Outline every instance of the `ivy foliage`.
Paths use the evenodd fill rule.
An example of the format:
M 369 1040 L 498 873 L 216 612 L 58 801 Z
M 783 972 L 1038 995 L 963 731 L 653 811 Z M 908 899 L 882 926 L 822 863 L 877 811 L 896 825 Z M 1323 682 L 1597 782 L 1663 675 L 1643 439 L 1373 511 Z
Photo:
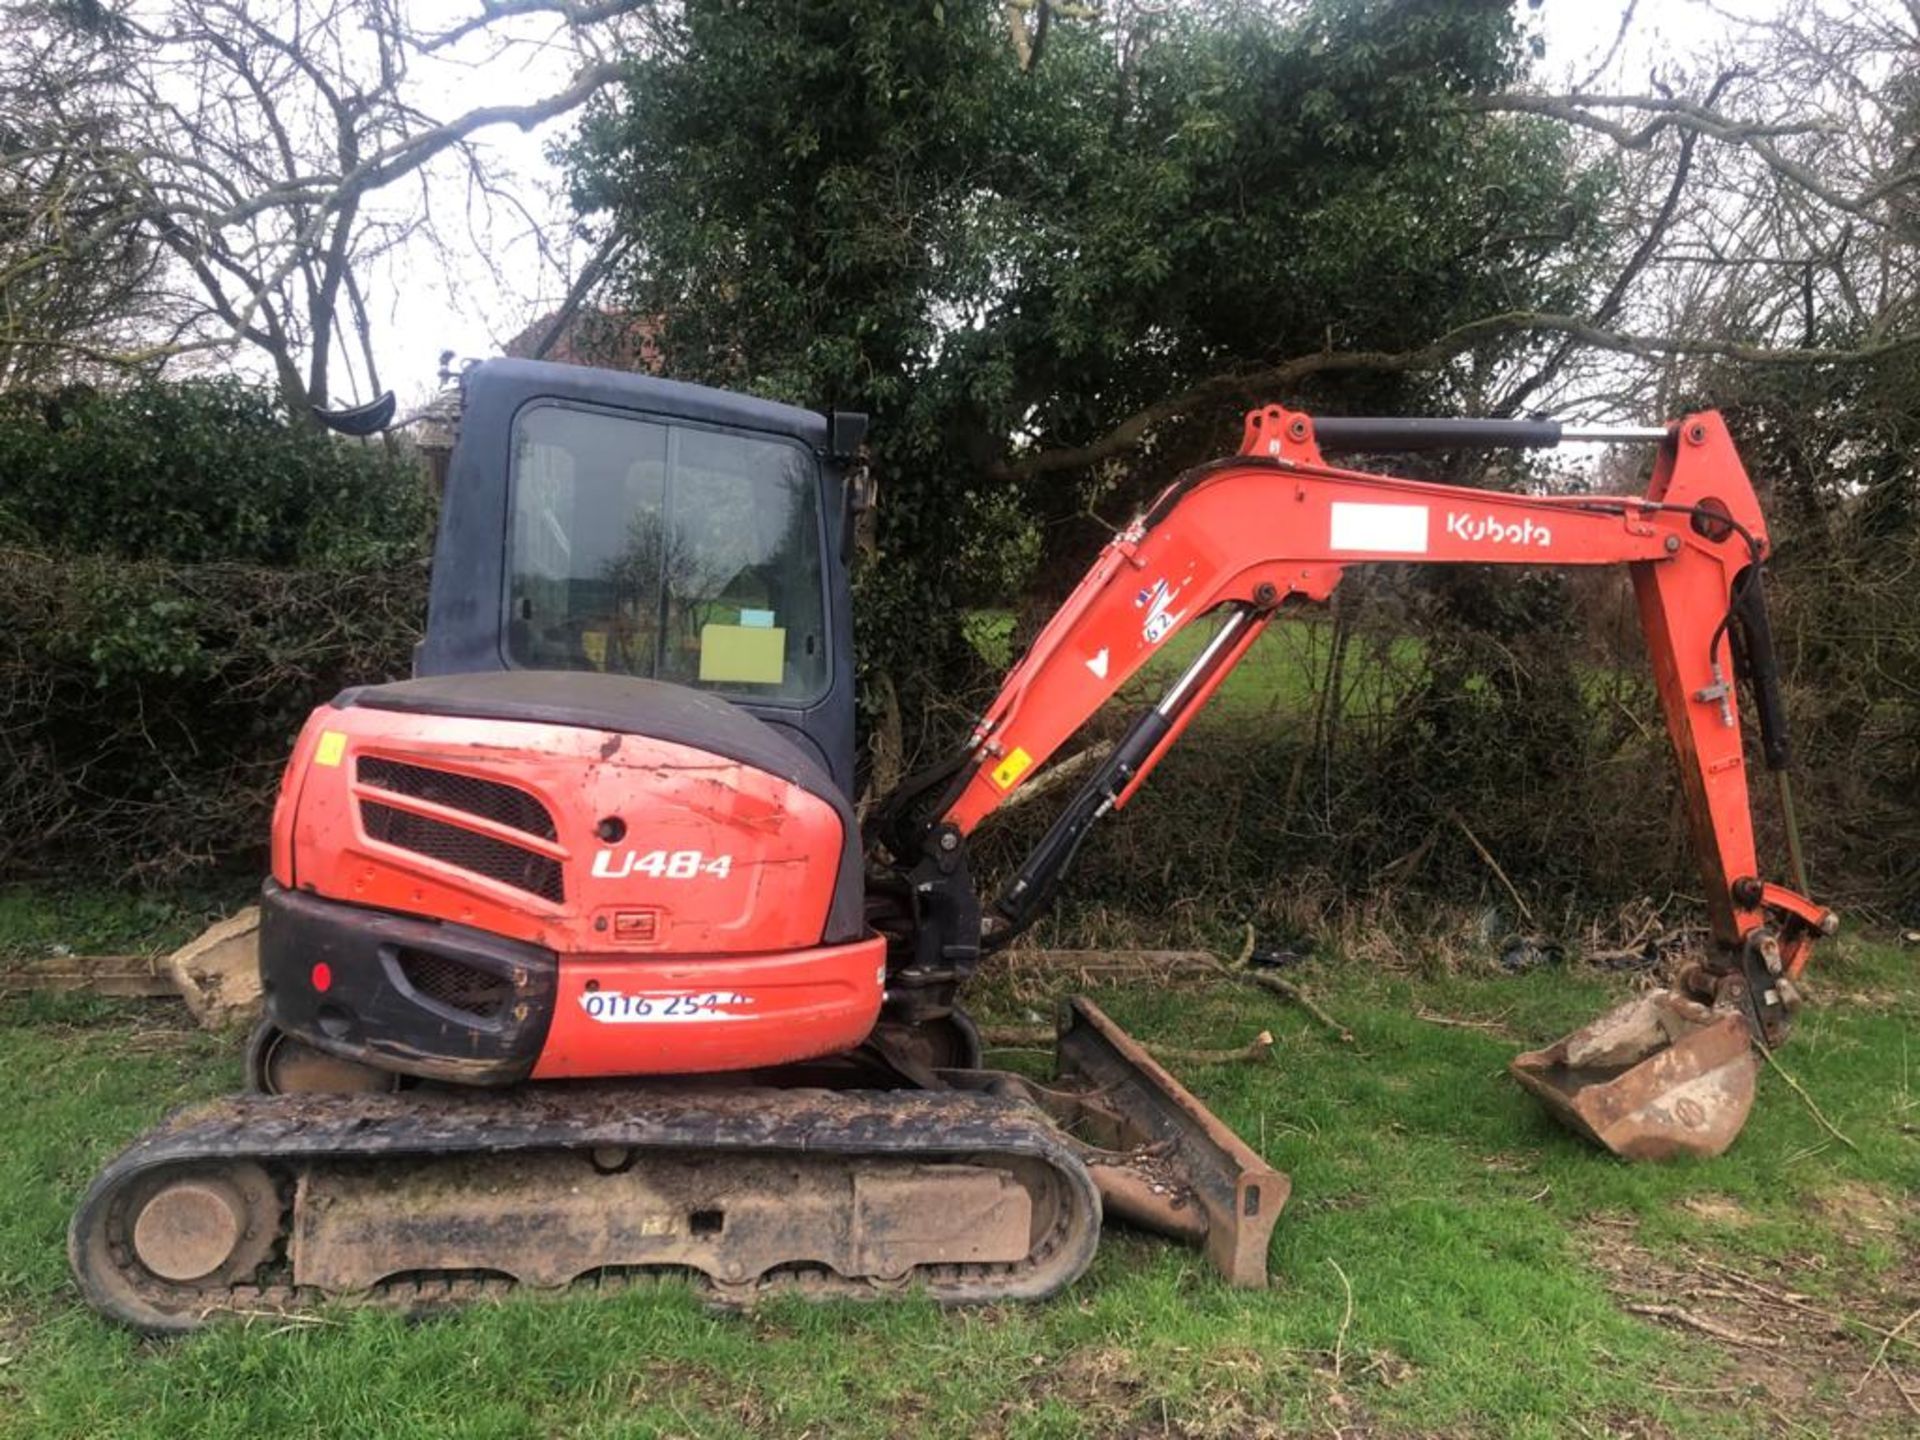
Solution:
M 362 569 L 420 556 L 433 522 L 430 497 L 413 464 L 383 449 L 343 442 L 313 429 L 289 425 L 274 392 L 230 378 L 176 382 L 149 381 L 120 391 L 75 387 L 51 394 L 26 391 L 0 396 L 0 541 L 60 553 L 110 556 L 123 560 Z
M 1233 444 L 1239 409 L 1276 397 L 1359 409 L 1459 404 L 1444 385 L 1382 376 L 1325 383 L 1311 396 L 1236 395 L 1156 430 L 1140 459 L 1092 473 L 1019 481 L 1006 463 L 1037 449 L 1086 445 L 1138 410 L 1207 379 L 1327 348 L 1407 350 L 1486 313 L 1569 302 L 1585 276 L 1608 174 L 1579 169 L 1562 135 L 1536 125 L 1466 113 L 1457 98 L 1512 82 L 1527 54 L 1509 5 L 1465 0 L 1321 0 L 1285 8 L 1219 0 L 1053 25 L 1042 57 L 1024 72 L 1005 31 L 1004 7 L 981 0 L 688 0 L 667 43 L 634 60 L 625 90 L 592 113 L 569 157 L 577 207 L 628 242 L 616 287 L 629 309 L 658 319 L 668 373 L 807 403 L 870 410 L 882 500 L 874 558 L 860 579 L 862 650 L 869 669 L 935 694 L 956 678 L 961 610 L 1064 584 L 1102 534 L 1082 517 L 1091 502 L 1121 512 L 1187 462 Z
M 305 713 L 345 685 L 404 676 L 424 611 L 432 503 L 424 476 L 402 456 L 286 424 L 273 393 L 223 380 L 0 396 L 0 702 L 0 872 L 13 876 L 131 877 L 160 884 L 212 865 L 258 871 L 277 777 Z

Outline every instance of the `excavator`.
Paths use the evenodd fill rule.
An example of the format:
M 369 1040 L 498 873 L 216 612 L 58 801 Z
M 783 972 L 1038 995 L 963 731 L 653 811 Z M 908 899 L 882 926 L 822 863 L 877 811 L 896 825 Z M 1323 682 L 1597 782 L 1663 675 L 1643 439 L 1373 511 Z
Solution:
M 1090 1001 L 1064 1006 L 1052 1080 L 984 1068 L 960 988 L 1043 911 L 1094 825 L 1125 807 L 1262 632 L 1289 604 L 1324 602 L 1356 564 L 1627 567 L 1702 873 L 1712 944 L 1673 981 L 1511 1067 L 1514 1077 L 1575 1131 L 1630 1160 L 1720 1153 L 1745 1123 L 1763 1051 L 1787 1038 L 1812 944 L 1837 924 L 1806 892 L 1796 838 L 1788 887 L 1761 873 L 1739 708 L 1744 687 L 1793 837 L 1787 726 L 1762 586 L 1769 539 L 1759 505 L 1721 416 L 1702 412 L 1659 427 L 1592 430 L 1541 420 L 1317 418 L 1272 405 L 1249 412 L 1238 453 L 1184 472 L 1105 546 L 948 761 L 910 777 L 856 824 L 850 556 L 872 488 L 861 461 L 866 421 L 637 374 L 501 359 L 467 370 L 413 679 L 346 689 L 311 714 L 279 786 L 259 937 L 265 1020 L 248 1048 L 248 1092 L 175 1113 L 108 1163 L 81 1199 L 68 1247 L 80 1290 L 102 1313 L 149 1332 L 187 1331 L 213 1318 L 347 1302 L 429 1310 L 522 1289 L 611 1289 L 673 1271 L 730 1305 L 778 1288 L 816 1297 L 919 1291 L 945 1303 L 1045 1298 L 1081 1276 L 1110 1217 L 1197 1244 L 1229 1284 L 1265 1285 L 1268 1242 L 1290 1184 Z M 1190 659 L 1095 765 L 997 895 L 983 899 L 969 871 L 969 837 L 1173 640 L 1195 626 Z M 1514 494 L 1340 468 L 1325 454 L 1548 446 L 1579 440 L 1642 444 L 1656 456 L 1644 495 Z

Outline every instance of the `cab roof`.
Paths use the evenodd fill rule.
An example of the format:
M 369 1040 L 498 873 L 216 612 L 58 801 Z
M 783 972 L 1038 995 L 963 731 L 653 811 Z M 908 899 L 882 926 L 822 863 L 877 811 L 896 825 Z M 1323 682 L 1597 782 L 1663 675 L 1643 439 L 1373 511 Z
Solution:
M 828 445 L 828 419 L 818 412 L 742 394 L 644 374 L 541 361 L 508 358 L 482 361 L 465 372 L 463 408 L 467 415 L 515 409 L 530 400 L 552 397 L 792 437 L 817 451 Z

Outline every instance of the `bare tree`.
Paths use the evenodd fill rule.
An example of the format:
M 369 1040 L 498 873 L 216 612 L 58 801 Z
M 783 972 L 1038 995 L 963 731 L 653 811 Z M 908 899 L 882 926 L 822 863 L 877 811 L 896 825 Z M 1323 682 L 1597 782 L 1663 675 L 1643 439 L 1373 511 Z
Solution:
M 1463 408 L 1493 415 L 1543 410 L 1601 418 L 1654 416 L 1685 400 L 1704 367 L 1826 368 L 1920 356 L 1920 4 L 1913 0 L 1790 0 L 1761 20 L 1714 10 L 1722 29 L 1715 44 L 1645 70 L 1647 49 L 1633 43 L 1655 8 L 1622 2 L 1618 28 L 1601 64 L 1574 89 L 1526 88 L 1462 101 L 1493 123 L 1549 123 L 1564 127 L 1618 172 L 1612 248 L 1597 264 L 1585 303 L 1563 314 L 1522 311 L 1481 316 L 1414 350 L 1369 352 L 1328 349 L 1210 378 L 1135 413 L 1088 445 L 1020 454 L 998 468 L 1004 476 L 1075 471 L 1133 450 L 1163 424 L 1226 400 L 1281 394 L 1316 373 L 1419 371 L 1448 378 Z M 1593 86 L 1633 65 L 1643 66 L 1645 90 Z
M 1584 134 L 1597 153 L 1611 156 L 1623 175 L 1614 267 L 1588 318 L 1597 323 L 1667 337 L 1714 337 L 1729 341 L 1727 360 L 1764 352 L 1779 365 L 1879 359 L 1920 345 L 1920 9 L 1906 0 L 1790 0 L 1762 19 L 1715 11 L 1722 30 L 1718 42 L 1680 64 L 1656 64 L 1642 92 L 1608 88 L 1493 96 L 1476 103 L 1490 113 L 1544 117 Z M 1660 351 L 1660 362 L 1624 366 L 1561 343 L 1492 402 L 1507 412 L 1542 395 L 1643 411 L 1666 407 L 1709 357 L 1688 346 Z
M 250 345 L 268 360 L 290 414 L 300 417 L 334 397 L 339 365 L 356 370 L 364 394 L 380 388 L 364 281 L 368 265 L 400 245 L 437 240 L 434 181 L 458 173 L 470 195 L 511 206 L 520 201 L 494 187 L 472 137 L 491 125 L 535 126 L 575 109 L 619 74 L 620 66 L 596 47 L 624 21 L 643 25 L 650 0 L 611 0 L 580 6 L 536 0 L 480 0 L 476 14 L 438 30 L 422 31 L 409 19 L 403 0 L 7 0 L 5 26 L 68 80 L 34 87 L 27 63 L 11 69 L 9 97 L 36 108 L 37 126 L 0 135 L 8 175 L 19 178 L 19 204 L 44 216 L 59 211 L 58 234 L 35 243 L 31 226 L 9 264 L 52 274 L 56 255 L 164 255 L 168 264 L 141 277 L 158 283 L 178 323 L 137 346 L 47 325 L 23 306 L 5 318 L 13 347 L 55 349 L 137 363 L 196 349 Z M 562 45 L 574 59 L 572 78 L 547 93 L 444 113 L 425 99 L 418 75 L 425 62 L 450 63 L 481 45 L 490 57 L 515 44 Z M 59 206 L 61 187 L 95 198 L 83 215 Z M 525 24 L 545 19 L 548 33 L 531 34 Z
M 116 176 L 93 163 L 93 156 L 115 131 L 115 117 L 65 103 L 66 95 L 89 80 L 52 62 L 46 43 L 26 37 L 0 54 L 0 151 L 8 160 L 0 170 L 0 389 L 29 385 L 48 378 L 86 372 L 90 354 L 126 355 L 165 320 L 156 297 L 161 256 L 150 237 L 113 222 L 128 206 L 129 194 Z

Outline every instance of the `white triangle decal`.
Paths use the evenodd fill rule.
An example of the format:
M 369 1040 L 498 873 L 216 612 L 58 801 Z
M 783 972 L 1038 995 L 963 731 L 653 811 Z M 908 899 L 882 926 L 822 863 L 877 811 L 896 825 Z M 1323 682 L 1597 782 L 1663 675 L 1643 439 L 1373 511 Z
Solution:
M 1087 667 L 1097 678 L 1105 679 L 1108 673 L 1108 649 L 1103 647 L 1097 654 L 1085 662 Z

